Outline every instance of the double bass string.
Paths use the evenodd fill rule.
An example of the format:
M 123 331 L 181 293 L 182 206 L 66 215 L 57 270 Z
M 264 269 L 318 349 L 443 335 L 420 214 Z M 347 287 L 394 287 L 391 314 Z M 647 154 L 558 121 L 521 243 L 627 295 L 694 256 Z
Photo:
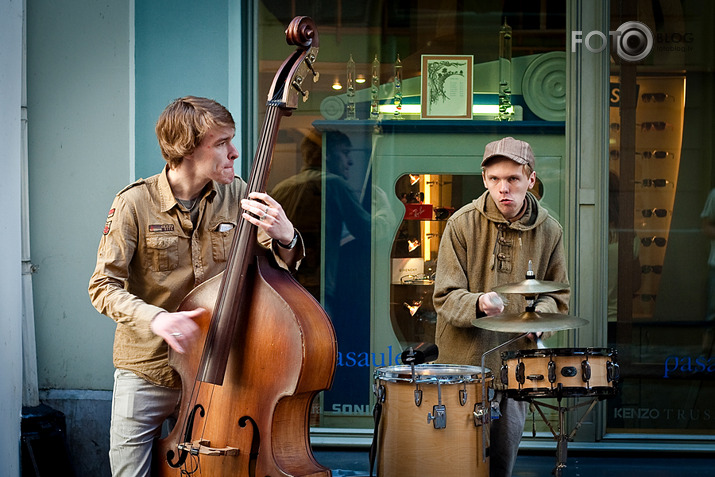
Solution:
M 330 470 L 318 464 L 311 452 L 306 416 L 309 412 L 309 399 L 332 384 L 337 356 L 337 339 L 330 319 L 317 302 L 289 276 L 256 249 L 257 228 L 240 213 L 224 275 L 197 286 L 203 291 L 190 294 L 185 301 L 186 309 L 206 308 L 207 312 L 201 316 L 201 329 L 204 334 L 203 350 L 196 348 L 189 355 L 175 361 L 182 380 L 196 373 L 195 383 L 184 382 L 181 409 L 182 421 L 166 439 L 157 442 L 158 473 L 165 477 L 187 476 L 199 473 L 207 475 L 252 475 L 329 476 Z M 272 84 L 251 177 L 247 182 L 246 192 L 265 192 L 280 118 L 291 114 L 300 96 L 306 98 L 303 81 L 309 75 L 318 50 L 318 38 L 314 23 L 309 17 L 295 17 L 286 31 L 288 44 L 303 45 L 283 63 Z M 287 355 L 296 358 L 296 366 L 268 365 L 261 353 L 275 339 Z M 259 370 L 270 370 L 270 376 L 256 376 Z M 277 419 L 282 425 L 274 428 Z M 239 415 L 238 423 L 232 418 Z
M 270 163 L 271 157 L 271 138 L 266 138 L 265 130 L 273 130 L 281 115 L 280 109 L 269 105 L 265 118 L 261 143 L 258 147 L 253 166 L 250 182 L 248 186 L 246 196 L 253 191 L 263 191 L 261 184 L 265 183 L 268 168 L 266 162 Z M 203 385 L 210 385 L 211 387 L 208 393 L 208 402 L 203 405 L 206 415 L 211 412 L 212 403 L 216 384 L 205 382 L 201 379 L 201 366 L 197 371 L 185 412 L 186 417 L 183 423 L 184 429 L 184 435 L 194 435 L 193 430 L 186 428 L 193 423 L 189 416 L 196 405 Z M 215 339 L 218 328 L 213 321 L 220 319 L 225 288 L 231 285 L 227 283 L 226 276 L 230 274 L 230 269 L 234 266 L 234 261 L 230 261 L 222 281 L 221 291 L 217 297 L 215 311 L 210 324 L 203 352 L 205 354 L 211 353 L 211 340 Z M 187 475 L 197 472 L 200 454 L 194 456 L 190 452 L 191 460 L 197 463 L 190 469 L 186 469 L 186 462 L 180 473 Z M 246 227 L 255 227 L 244 219 L 240 214 L 237 218 L 239 223 L 238 234 Z M 203 441 L 206 437 L 206 430 L 209 420 L 205 416 L 202 423 L 199 440 Z M 193 445 L 190 441 L 185 445 Z

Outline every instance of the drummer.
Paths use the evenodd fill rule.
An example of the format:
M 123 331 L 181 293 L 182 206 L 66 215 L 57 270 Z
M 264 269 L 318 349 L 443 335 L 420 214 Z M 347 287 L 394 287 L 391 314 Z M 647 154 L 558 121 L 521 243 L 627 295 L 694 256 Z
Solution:
M 531 259 L 536 279 L 568 283 L 567 267 L 563 245 L 563 229 L 529 190 L 534 186 L 536 179 L 534 155 L 530 144 L 510 137 L 486 144 L 481 166 L 486 192 L 454 213 L 447 223 L 441 239 L 434 288 L 434 305 L 437 312 L 436 342 L 440 351 L 439 362 L 463 365 L 480 365 L 482 354 L 516 336 L 475 327 L 471 322 L 476 318 L 505 313 L 523 313 L 527 305 L 525 296 L 510 294 L 507 301 L 491 290 L 497 286 L 524 281 Z M 495 383 L 497 392 L 492 404 L 498 403 L 500 416 L 492 420 L 490 446 L 490 476 L 511 477 L 526 419 L 528 403 L 508 398 L 498 390 L 501 383 Z M 537 313 L 568 313 L 569 293 L 568 289 L 536 296 L 535 304 Z M 537 332 L 487 356 L 486 367 L 495 371 L 501 367 L 500 351 L 536 348 Z

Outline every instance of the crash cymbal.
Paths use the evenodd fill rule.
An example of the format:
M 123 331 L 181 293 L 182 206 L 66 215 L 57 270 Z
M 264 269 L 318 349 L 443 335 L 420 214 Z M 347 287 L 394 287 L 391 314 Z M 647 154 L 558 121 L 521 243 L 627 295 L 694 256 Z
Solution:
M 588 320 L 565 314 L 543 313 L 532 311 L 527 311 L 522 313 L 494 315 L 481 318 L 476 318 L 471 322 L 476 327 L 493 331 L 521 333 L 536 332 L 557 331 L 577 328 L 588 324 Z
M 569 285 L 565 283 L 538 280 L 533 278 L 528 278 L 521 282 L 494 287 L 492 291 L 499 293 L 507 293 L 529 295 L 537 295 L 543 293 L 553 292 L 568 289 Z

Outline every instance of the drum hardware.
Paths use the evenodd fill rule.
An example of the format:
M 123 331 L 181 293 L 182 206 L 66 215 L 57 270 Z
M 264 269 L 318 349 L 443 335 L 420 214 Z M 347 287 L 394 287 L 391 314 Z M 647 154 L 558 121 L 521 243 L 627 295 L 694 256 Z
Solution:
M 427 414 L 427 423 L 432 422 L 435 429 L 442 429 L 446 428 L 446 407 L 442 403 L 441 387 L 441 383 L 437 382 L 438 404 L 433 406 L 433 412 Z
M 376 390 L 375 394 L 376 396 L 376 402 L 380 403 L 384 403 L 385 399 L 385 388 L 384 384 L 379 386 L 373 386 Z
M 557 460 L 553 475 L 559 477 L 566 466 L 568 441 L 572 440 L 585 418 L 593 409 L 598 401 L 615 395 L 616 388 L 615 384 L 620 374 L 615 358 L 615 350 L 607 356 L 602 369 L 598 368 L 605 353 L 592 349 L 566 351 L 566 357 L 559 350 L 537 349 L 516 352 L 525 354 L 532 353 L 535 358 L 548 358 L 544 368 L 533 370 L 527 356 L 518 355 L 516 365 L 510 368 L 506 361 L 500 372 L 502 383 L 507 386 L 507 395 L 513 399 L 529 401 L 538 412 L 557 440 Z M 569 284 L 536 280 L 530 259 L 525 281 L 493 288 L 493 292 L 521 294 L 525 296 L 527 304 L 524 313 L 495 315 L 472 319 L 473 326 L 492 331 L 518 333 L 522 334 L 482 354 L 481 364 L 484 369 L 486 355 L 535 332 L 568 330 L 586 325 L 588 321 L 574 316 L 559 314 L 537 312 L 535 308 L 536 297 L 540 294 L 559 291 L 569 288 Z M 585 406 L 590 406 L 570 433 L 565 434 L 565 412 Z M 560 405 L 564 396 L 594 396 L 591 401 L 568 407 Z M 540 407 L 541 405 L 559 412 L 559 428 L 557 433 Z M 475 406 L 474 416 L 476 424 L 478 417 L 486 424 L 491 420 L 490 412 Z M 558 401 L 558 407 L 534 400 L 535 397 L 555 397 Z M 583 359 L 574 361 L 571 354 L 583 355 Z M 483 442 L 486 442 L 486 425 L 482 428 Z M 515 352 L 502 353 L 503 361 L 508 357 Z M 487 456 L 487 447 L 483 446 L 483 462 Z M 484 387 L 482 403 L 487 403 Z M 567 362 L 559 367 L 560 361 L 565 357 Z M 511 368 L 513 372 L 514 384 L 510 380 Z M 549 386 L 543 387 L 537 386 L 547 381 Z
M 422 402 L 422 392 L 419 388 L 419 387 L 418 383 L 415 390 L 414 391 L 414 398 L 415 406 L 420 407 Z
M 587 387 L 590 387 L 589 383 L 591 379 L 591 367 L 588 361 L 588 354 L 586 358 L 582 363 L 582 374 L 583 374 L 582 378 L 585 383 L 587 383 Z M 577 370 L 573 367 L 563 367 L 562 370 L 562 374 L 566 377 L 572 377 L 577 374 Z
M 463 389 L 459 390 L 459 394 L 460 398 L 459 401 L 461 406 L 463 406 L 466 404 L 468 396 L 468 391 L 466 390 L 466 386 L 465 384 Z
M 535 397 L 552 397 L 610 396 L 616 393 L 616 383 L 620 374 L 619 367 L 616 361 L 617 355 L 616 350 L 595 348 L 552 348 L 548 349 L 531 349 L 510 351 L 502 353 L 502 367 L 499 374 L 508 396 L 518 400 L 524 400 Z
M 563 470 L 566 466 L 568 442 L 572 440 L 585 418 L 593 409 L 598 401 L 614 396 L 617 390 L 616 383 L 620 373 L 616 358 L 616 350 L 592 348 L 571 349 L 566 348 L 509 351 L 502 353 L 503 365 L 500 374 L 503 384 L 507 386 L 506 394 L 511 398 L 530 402 L 532 411 L 536 410 L 549 428 L 557 442 L 556 466 L 552 473 L 556 477 L 561 477 Z M 565 413 L 586 406 L 590 406 L 570 433 L 565 432 Z M 557 430 L 548 420 L 541 407 L 549 408 L 558 412 L 559 422 Z M 591 400 L 568 407 L 562 405 L 563 397 L 591 397 Z M 552 405 L 536 400 L 540 397 L 557 399 L 557 406 Z M 543 379 L 530 380 L 529 376 L 543 376 L 545 373 L 548 378 L 548 383 Z M 535 436 L 535 423 L 532 431 Z
M 416 383 L 416 387 L 414 394 L 415 405 L 418 407 L 422 404 L 422 392 L 417 381 L 415 371 L 415 366 L 427 362 L 436 360 L 438 358 L 439 352 L 437 345 L 432 343 L 422 342 L 416 345 L 406 348 L 401 354 L 401 359 L 403 363 L 411 365 L 412 382 Z
M 556 364 L 553 360 L 552 358 L 551 358 L 547 366 L 548 370 L 549 381 L 552 385 L 556 380 Z
M 620 370 L 619 366 L 615 363 L 609 361 L 606 365 L 607 369 L 607 379 L 609 383 L 619 380 L 620 376 Z
M 558 398 L 558 405 L 556 406 L 530 399 L 529 400 L 533 408 L 537 410 L 542 419 L 546 424 L 557 442 L 556 459 L 556 465 L 552 472 L 555 477 L 562 477 L 563 470 L 566 468 L 568 442 L 572 442 L 576 433 L 580 428 L 584 420 L 594 408 L 597 402 L 605 398 L 602 397 L 596 397 L 589 402 L 585 402 L 567 407 L 561 406 L 561 398 Z M 585 406 L 589 406 L 585 413 L 581 417 L 569 434 L 565 433 L 565 413 Z M 557 411 L 559 416 L 558 432 L 553 426 L 549 421 L 547 417 L 541 409 L 542 406 Z M 535 427 L 533 433 L 535 436 Z
M 473 414 L 474 423 L 475 427 L 479 427 L 485 424 L 487 412 L 483 403 L 475 403 L 474 407 Z
M 422 342 L 416 345 L 406 348 L 401 354 L 401 360 L 404 364 L 413 365 L 423 364 L 424 363 L 434 361 L 438 358 L 439 354 L 438 346 L 432 343 Z
M 433 422 L 434 429 L 442 429 L 446 428 L 446 409 L 444 405 L 434 405 L 433 408 L 433 413 L 428 413 L 427 418 L 427 423 Z

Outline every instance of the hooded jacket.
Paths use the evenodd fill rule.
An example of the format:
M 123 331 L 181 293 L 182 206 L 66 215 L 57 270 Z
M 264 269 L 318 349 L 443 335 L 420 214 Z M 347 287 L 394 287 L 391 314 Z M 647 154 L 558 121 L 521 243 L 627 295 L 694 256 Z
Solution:
M 476 328 L 471 321 L 485 316 L 478 308 L 478 300 L 481 295 L 501 285 L 517 283 L 525 280 L 530 260 L 536 279 L 568 283 L 567 267 L 563 245 L 563 229 L 530 192 L 526 194 L 526 210 L 520 219 L 512 223 L 505 219 L 487 191 L 481 196 L 457 211 L 448 221 L 440 242 L 433 301 L 437 315 L 436 339 L 440 362 L 462 365 L 481 365 L 481 354 L 519 335 Z M 557 292 L 539 295 L 535 303 L 537 313 L 568 313 L 569 289 Z M 501 365 L 501 353 L 510 350 L 535 348 L 535 342 L 523 338 L 486 356 L 486 365 L 495 375 Z M 524 295 L 508 294 L 503 313 L 523 313 L 527 304 Z

